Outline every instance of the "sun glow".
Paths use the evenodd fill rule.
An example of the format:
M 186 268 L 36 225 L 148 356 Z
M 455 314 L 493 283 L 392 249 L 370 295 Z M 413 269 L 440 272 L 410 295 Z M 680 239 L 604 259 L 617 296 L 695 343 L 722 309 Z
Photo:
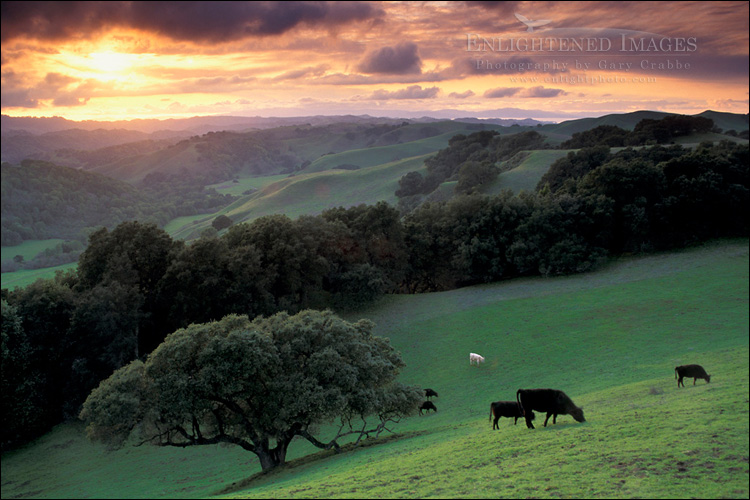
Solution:
M 120 79 L 124 76 L 123 73 L 127 71 L 132 65 L 133 61 L 133 56 L 129 54 L 113 52 L 112 51 L 90 53 L 87 57 L 91 70 L 95 72 L 99 79 L 105 80 Z

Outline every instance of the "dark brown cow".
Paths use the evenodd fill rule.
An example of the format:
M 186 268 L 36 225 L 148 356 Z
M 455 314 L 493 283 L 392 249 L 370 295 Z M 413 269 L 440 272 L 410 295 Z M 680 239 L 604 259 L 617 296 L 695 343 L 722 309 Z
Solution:
M 535 411 L 547 413 L 544 424 L 545 428 L 549 419 L 553 415 L 553 424 L 556 423 L 556 419 L 557 415 L 570 414 L 577 422 L 585 422 L 582 408 L 576 406 L 573 402 L 563 391 L 552 389 L 519 389 L 517 392 L 517 400 L 523 411 L 526 419 L 527 428 L 534 428 L 530 416 Z
M 432 389 L 430 388 L 426 388 L 425 390 L 425 394 L 428 399 L 431 397 L 438 397 L 438 393 Z
M 419 414 L 422 415 L 422 411 L 424 410 L 428 412 L 429 413 L 430 408 L 436 412 L 437 412 L 437 409 L 434 404 L 430 401 L 424 401 L 421 405 L 419 409 Z
M 675 367 L 675 378 L 678 379 L 678 387 L 684 387 L 683 378 L 694 378 L 694 386 L 698 378 L 706 380 L 707 383 L 710 383 L 711 374 L 710 376 L 701 365 L 693 364 L 688 365 L 683 365 Z
M 490 420 L 494 415 L 493 430 L 499 429 L 498 420 L 502 417 L 514 418 L 514 425 L 516 425 L 518 418 L 524 417 L 523 409 L 517 401 L 499 401 L 491 403 Z M 532 421 L 535 417 L 534 415 L 532 411 L 531 416 Z

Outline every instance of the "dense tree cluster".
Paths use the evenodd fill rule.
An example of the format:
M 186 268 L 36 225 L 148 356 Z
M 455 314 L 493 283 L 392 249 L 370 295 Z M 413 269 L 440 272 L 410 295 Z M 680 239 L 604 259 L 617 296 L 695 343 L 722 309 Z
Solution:
M 543 136 L 535 131 L 530 131 L 504 136 L 495 131 L 480 131 L 467 135 L 459 134 L 451 138 L 448 146 L 424 161 L 427 172 L 426 177 L 416 171 L 407 173 L 399 182 L 399 188 L 395 194 L 401 198 L 432 193 L 442 182 L 457 180 L 456 192 L 463 195 L 477 192 L 496 178 L 501 173 L 497 163 L 509 159 L 519 152 L 525 150 L 545 149 Z
M 686 136 L 691 134 L 708 132 L 714 128 L 714 121 L 706 117 L 682 115 L 672 115 L 659 119 L 644 119 L 637 123 L 632 132 L 613 125 L 601 125 L 585 131 L 574 133 L 571 138 L 560 145 L 560 149 L 574 149 L 598 146 L 616 147 L 666 143 L 677 137 Z
M 585 148 L 555 162 L 539 182 L 539 189 L 557 196 L 565 194 L 584 199 L 594 196 L 603 197 L 612 205 L 611 234 L 606 246 L 609 252 L 636 251 L 677 247 L 714 237 L 748 234 L 748 220 L 745 209 L 749 201 L 748 147 L 723 140 L 720 144 L 702 143 L 694 151 L 677 146 L 664 147 L 658 146 L 636 150 L 629 148 L 613 154 L 603 147 Z
M 11 292 L 3 292 L 3 384 L 14 388 L 3 401 L 2 446 L 34 435 L 67 416 L 75 415 L 87 395 L 102 379 L 136 359 L 144 360 L 170 333 L 190 325 L 217 321 L 229 314 L 268 317 L 285 310 L 291 315 L 305 309 L 348 309 L 364 304 L 385 293 L 434 291 L 521 276 L 538 275 L 548 276 L 587 271 L 612 254 L 668 249 L 715 237 L 747 236 L 750 183 L 748 146 L 725 142 L 715 145 L 706 142 L 693 150 L 676 146 L 627 149 L 613 154 L 606 148 L 585 148 L 556 162 L 534 192 L 459 196 L 447 202 L 424 203 L 405 217 L 387 203 L 329 210 L 317 216 L 302 216 L 295 220 L 282 215 L 265 216 L 248 223 L 232 224 L 220 237 L 214 232 L 190 244 L 175 240 L 152 224 L 130 222 L 93 233 L 76 271 Z

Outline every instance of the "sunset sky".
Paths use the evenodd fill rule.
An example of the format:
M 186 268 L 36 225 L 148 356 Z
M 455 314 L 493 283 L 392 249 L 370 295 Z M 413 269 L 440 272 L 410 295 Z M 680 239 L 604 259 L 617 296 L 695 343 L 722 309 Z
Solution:
M 646 109 L 691 114 L 707 110 L 748 113 L 748 2 L 219 2 L 2 2 L 2 114 L 14 116 L 60 116 L 73 120 L 115 120 L 145 118 L 177 118 L 201 115 L 290 116 L 361 114 L 409 118 L 426 115 L 438 117 L 530 118 L 553 121 Z M 514 14 L 545 22 L 530 30 Z

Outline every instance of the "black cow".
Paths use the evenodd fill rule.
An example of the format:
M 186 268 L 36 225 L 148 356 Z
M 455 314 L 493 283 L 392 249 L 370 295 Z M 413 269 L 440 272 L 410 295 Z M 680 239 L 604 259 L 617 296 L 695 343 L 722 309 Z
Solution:
M 422 411 L 425 410 L 429 413 L 430 408 L 436 412 L 437 412 L 437 409 L 434 404 L 430 401 L 424 401 L 421 405 L 419 409 L 419 414 L 422 415 Z
M 433 397 L 438 397 L 438 393 L 432 389 L 430 388 L 426 388 L 425 390 L 425 394 L 427 398 Z
M 576 406 L 573 402 L 563 391 L 552 389 L 519 389 L 517 392 L 517 400 L 523 411 L 526 419 L 527 428 L 534 428 L 530 415 L 535 411 L 548 413 L 544 423 L 545 428 L 549 419 L 553 415 L 553 424 L 556 423 L 556 419 L 557 415 L 570 414 L 577 422 L 585 422 L 582 408 Z
M 524 417 L 523 409 L 517 401 L 498 401 L 491 403 L 490 420 L 494 415 L 493 430 L 499 429 L 498 423 L 499 417 L 505 417 L 514 418 L 514 425 L 516 425 L 518 418 Z M 531 412 L 531 421 L 535 418 L 533 412 Z
M 689 365 L 683 365 L 675 367 L 675 378 L 678 379 L 678 387 L 684 387 L 683 378 L 694 378 L 694 386 L 698 378 L 705 379 L 708 384 L 711 377 L 702 366 L 695 364 L 691 364 Z

